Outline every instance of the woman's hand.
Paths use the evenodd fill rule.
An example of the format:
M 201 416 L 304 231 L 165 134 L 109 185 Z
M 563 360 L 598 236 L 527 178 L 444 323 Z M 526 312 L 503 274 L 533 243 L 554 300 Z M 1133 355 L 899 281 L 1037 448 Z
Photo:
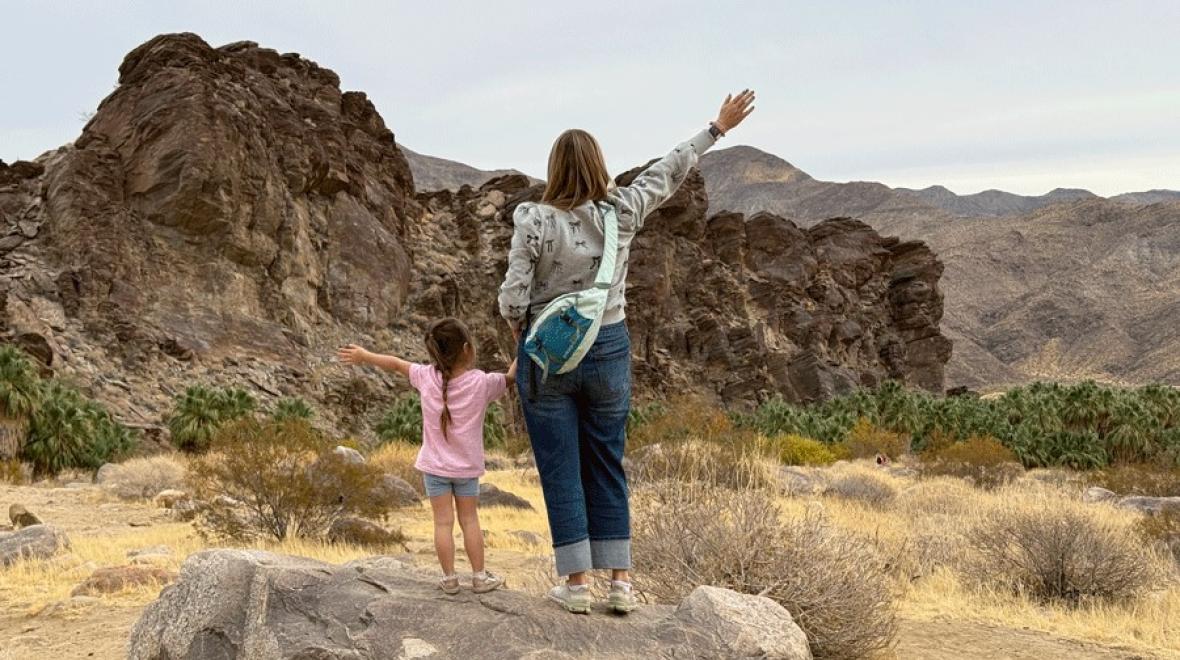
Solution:
M 718 129 L 725 133 L 740 124 L 754 109 L 755 91 L 747 89 L 740 93 L 735 97 L 731 94 L 727 96 L 722 105 L 715 123 Z
M 345 364 L 356 365 L 362 365 L 367 363 L 371 354 L 363 347 L 354 344 L 350 344 L 339 349 L 337 355 L 339 360 Z

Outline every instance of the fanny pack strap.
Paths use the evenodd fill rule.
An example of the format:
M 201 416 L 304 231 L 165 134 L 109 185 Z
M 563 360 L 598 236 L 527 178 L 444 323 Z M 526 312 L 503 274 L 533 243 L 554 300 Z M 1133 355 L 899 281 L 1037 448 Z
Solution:
M 606 210 L 596 202 L 595 205 L 603 215 L 604 231 L 604 248 L 599 268 L 594 281 L 595 288 L 604 289 L 609 289 L 613 281 L 618 250 L 618 235 L 617 216 L 613 206 L 609 204 L 604 205 Z

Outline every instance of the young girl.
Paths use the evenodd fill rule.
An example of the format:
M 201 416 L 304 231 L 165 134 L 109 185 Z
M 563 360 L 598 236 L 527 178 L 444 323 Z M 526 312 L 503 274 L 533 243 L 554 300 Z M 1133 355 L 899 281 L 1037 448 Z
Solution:
M 432 324 L 425 335 L 425 342 L 432 364 L 415 364 L 390 355 L 374 354 L 355 344 L 340 348 L 338 356 L 344 363 L 358 365 L 368 364 L 405 375 L 420 395 L 423 421 L 422 446 L 414 466 L 423 473 L 425 489 L 433 510 L 435 549 L 444 574 L 439 587 L 448 595 L 460 591 L 459 579 L 454 570 L 455 553 L 453 527 L 456 510 L 463 535 L 464 546 L 473 571 L 471 588 L 477 593 L 490 592 L 503 584 L 503 579 L 485 570 L 483 537 L 478 518 L 479 477 L 485 472 L 482 429 L 487 406 L 503 394 L 515 380 L 516 364 L 514 359 L 506 373 L 487 373 L 474 368 L 476 353 L 469 331 L 460 320 L 446 317 Z

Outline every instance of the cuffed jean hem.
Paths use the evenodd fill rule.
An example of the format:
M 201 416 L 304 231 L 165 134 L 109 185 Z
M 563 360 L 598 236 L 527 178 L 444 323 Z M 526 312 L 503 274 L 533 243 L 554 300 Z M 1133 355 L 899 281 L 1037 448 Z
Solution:
M 631 539 L 607 539 L 605 540 L 590 540 L 590 548 L 591 564 L 593 569 L 606 569 L 631 570 Z
M 556 567 L 556 571 L 559 576 L 567 576 L 573 573 L 583 572 L 592 569 L 592 558 L 591 543 L 587 538 L 571 544 L 555 547 L 554 552 Z

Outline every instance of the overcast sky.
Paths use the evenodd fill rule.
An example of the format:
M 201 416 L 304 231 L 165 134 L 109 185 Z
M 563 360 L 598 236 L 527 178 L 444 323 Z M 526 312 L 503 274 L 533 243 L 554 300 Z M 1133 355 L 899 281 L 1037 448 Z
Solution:
M 994 187 L 1034 195 L 1056 187 L 1084 187 L 1103 195 L 1154 188 L 1180 188 L 1180 0 L 924 2 L 703 2 L 693 1 L 495 2 L 408 1 L 202 2 L 0 0 L 0 159 L 30 158 L 77 137 L 87 113 L 113 88 L 123 54 L 159 32 L 194 31 L 215 46 L 246 38 L 283 52 L 296 51 L 339 73 L 344 88 L 367 91 L 399 141 L 415 150 L 487 168 L 514 167 L 543 178 L 550 141 L 564 128 L 582 127 L 597 135 L 615 172 L 660 154 L 708 122 L 726 92 L 752 86 L 758 93 L 758 110 L 722 144 L 749 144 L 783 157 L 819 179 L 878 180 L 893 186 L 922 187 L 938 183 L 964 194 Z

